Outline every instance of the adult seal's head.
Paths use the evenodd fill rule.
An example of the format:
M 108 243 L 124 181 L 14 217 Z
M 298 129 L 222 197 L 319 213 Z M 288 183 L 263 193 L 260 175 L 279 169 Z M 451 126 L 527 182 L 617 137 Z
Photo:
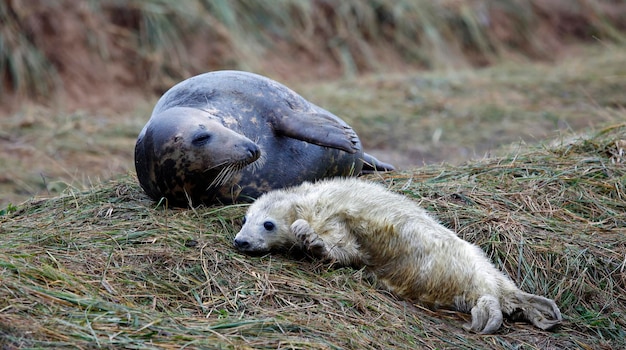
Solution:
M 363 172 L 392 170 L 393 166 L 381 162 L 363 152 L 360 140 L 352 128 L 335 115 L 309 102 L 283 85 L 259 75 L 236 71 L 219 71 L 203 74 L 183 81 L 165 93 L 157 103 L 150 119 L 139 135 L 135 150 L 135 163 L 139 182 L 148 195 L 157 201 L 166 198 L 169 205 L 182 206 L 253 199 L 272 189 L 290 186 L 327 177 L 357 175 Z
M 206 112 L 196 109 L 184 107 L 175 107 L 156 115 L 140 134 L 136 147 L 136 167 L 140 182 L 147 194 L 154 198 L 166 197 L 175 207 L 203 201 L 203 195 L 207 189 L 221 185 L 221 181 L 228 179 L 232 174 L 260 158 L 260 148 L 251 140 L 223 126 L 221 122 L 213 118 Z

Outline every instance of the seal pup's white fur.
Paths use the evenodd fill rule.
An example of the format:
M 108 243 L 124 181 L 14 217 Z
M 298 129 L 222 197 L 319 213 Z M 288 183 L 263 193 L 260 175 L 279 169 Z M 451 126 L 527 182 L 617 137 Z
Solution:
M 343 265 L 367 268 L 390 290 L 400 296 L 434 307 L 447 307 L 463 312 L 471 312 L 473 322 L 465 327 L 477 332 L 493 333 L 501 327 L 504 315 L 525 319 L 541 329 L 549 329 L 561 322 L 560 310 L 553 300 L 521 291 L 512 280 L 499 271 L 490 261 L 479 247 L 461 239 L 453 232 L 440 224 L 412 200 L 392 192 L 377 184 L 352 178 L 338 178 L 270 192 L 262 196 L 249 207 L 243 227 L 233 241 L 240 251 L 260 252 L 297 246 L 320 258 L 329 259 Z

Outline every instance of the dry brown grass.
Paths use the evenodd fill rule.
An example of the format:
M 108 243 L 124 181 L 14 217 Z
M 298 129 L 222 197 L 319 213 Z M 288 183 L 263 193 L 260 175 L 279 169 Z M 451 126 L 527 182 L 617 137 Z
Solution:
M 0 217 L 0 342 L 4 348 L 27 347 L 86 348 L 90 347 L 177 348 L 185 347 L 236 348 L 466 348 L 471 349 L 620 348 L 625 347 L 626 281 L 625 265 L 626 239 L 625 171 L 626 124 L 605 128 L 593 137 L 560 145 L 527 149 L 511 155 L 457 166 L 428 166 L 413 171 L 372 177 L 398 192 L 410 196 L 469 241 L 479 244 L 525 291 L 555 298 L 564 315 L 564 324 L 554 332 L 542 332 L 526 324 L 507 324 L 494 336 L 468 334 L 461 326 L 470 316 L 454 312 L 425 310 L 374 288 L 359 272 L 348 268 L 334 269 L 305 257 L 283 255 L 245 256 L 233 250 L 231 242 L 246 206 L 232 206 L 174 210 L 158 207 L 142 193 L 133 175 L 82 192 L 68 191 L 62 196 L 24 203 Z

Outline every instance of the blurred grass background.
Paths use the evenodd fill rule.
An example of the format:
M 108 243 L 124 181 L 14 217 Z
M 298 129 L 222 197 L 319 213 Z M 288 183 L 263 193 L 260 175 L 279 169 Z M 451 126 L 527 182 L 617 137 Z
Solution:
M 31 98 L 50 95 L 59 90 L 69 91 L 71 97 L 86 89 L 85 93 L 99 90 L 99 84 L 135 85 L 142 90 L 155 90 L 161 92 L 189 75 L 222 68 L 238 68 L 263 72 L 285 78 L 332 78 L 357 75 L 365 72 L 425 68 L 483 67 L 505 59 L 530 59 L 555 60 L 570 44 L 583 42 L 624 43 L 625 5 L 622 1 L 598 0 L 460 0 L 431 1 L 421 0 L 346 0 L 342 1 L 308 0 L 247 1 L 243 0 L 136 1 L 102 0 L 19 1 L 4 0 L 0 4 L 0 71 L 3 93 L 20 92 Z

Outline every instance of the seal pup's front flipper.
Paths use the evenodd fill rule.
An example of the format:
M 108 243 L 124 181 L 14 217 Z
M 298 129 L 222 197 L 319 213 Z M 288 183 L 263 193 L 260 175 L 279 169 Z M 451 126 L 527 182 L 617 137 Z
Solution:
M 362 158 L 363 162 L 363 167 L 359 175 L 367 174 L 371 174 L 377 172 L 382 172 L 393 171 L 396 169 L 393 165 L 380 161 L 374 157 L 366 153 L 364 153 Z
M 296 139 L 321 146 L 339 149 L 352 154 L 361 151 L 361 144 L 357 135 L 353 129 L 348 125 L 337 120 L 336 117 L 321 113 L 295 113 L 276 118 L 273 124 L 274 129 L 278 134 Z

